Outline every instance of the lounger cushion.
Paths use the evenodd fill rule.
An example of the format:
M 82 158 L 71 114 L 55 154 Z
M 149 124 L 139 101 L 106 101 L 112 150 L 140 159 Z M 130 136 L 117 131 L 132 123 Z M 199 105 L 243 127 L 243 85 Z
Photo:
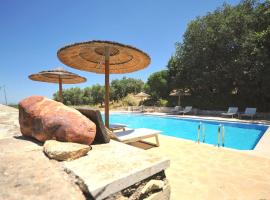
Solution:
M 156 130 L 145 128 L 137 128 L 139 129 L 125 130 L 127 131 L 116 132 L 114 133 L 117 137 L 119 141 L 125 141 L 137 138 L 145 138 L 150 137 L 154 135 L 158 134 L 162 131 Z
M 232 115 L 236 115 L 236 113 L 222 113 L 222 115 L 226 115 L 231 116 Z

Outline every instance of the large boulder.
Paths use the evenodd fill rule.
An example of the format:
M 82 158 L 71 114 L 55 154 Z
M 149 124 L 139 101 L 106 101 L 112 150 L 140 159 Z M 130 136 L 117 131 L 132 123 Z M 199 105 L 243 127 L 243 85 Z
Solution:
M 32 96 L 22 100 L 19 104 L 19 120 L 21 132 L 23 135 L 32 137 L 38 140 L 43 142 L 50 139 L 66 142 L 71 142 L 85 144 L 90 145 L 93 141 L 95 137 L 96 133 L 96 125 L 86 117 L 76 110 L 72 108 L 68 107 L 63 104 L 49 99 L 41 96 Z

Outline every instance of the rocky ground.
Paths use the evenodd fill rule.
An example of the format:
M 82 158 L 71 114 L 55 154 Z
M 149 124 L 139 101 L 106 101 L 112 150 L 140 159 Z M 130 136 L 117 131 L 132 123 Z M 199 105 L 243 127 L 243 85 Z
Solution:
M 22 137 L 19 129 L 18 118 L 18 109 L 13 108 L 2 105 L 0 105 L 0 161 L 0 199 L 7 200 L 12 200 L 25 199 L 29 200 L 34 199 L 53 199 L 57 200 L 66 199 L 83 200 L 85 197 L 80 189 L 76 184 L 63 169 L 61 164 L 56 161 L 48 159 L 43 153 L 41 144 L 28 138 Z
M 111 143 L 95 146 L 96 151 L 90 152 L 90 155 L 80 158 L 78 162 L 59 162 L 53 159 L 62 160 L 72 160 L 78 158 L 77 155 L 81 156 L 86 154 L 90 150 L 89 146 L 85 145 L 52 141 L 46 141 L 47 145 L 30 138 L 22 136 L 20 130 L 18 122 L 18 110 L 14 108 L 8 107 L 0 104 L 0 187 L 0 199 L 7 200 L 28 199 L 26 200 L 37 199 L 47 199 L 54 200 L 68 199 L 73 200 L 94 199 L 89 190 L 89 185 L 96 185 L 97 183 L 93 181 L 93 174 L 90 172 L 92 167 L 97 174 L 95 177 L 99 182 L 105 179 L 106 187 L 111 184 L 111 175 L 103 167 L 108 167 L 113 171 L 108 164 L 106 160 L 105 164 L 101 162 L 100 157 L 104 157 L 102 150 L 107 156 L 112 157 L 112 150 L 116 151 L 114 161 L 124 161 L 128 163 L 133 163 L 131 167 L 128 164 L 116 166 L 115 169 L 119 174 L 112 188 L 118 184 L 125 186 L 121 191 L 113 190 L 118 193 L 111 192 L 107 198 L 108 200 L 133 199 L 145 199 L 149 200 L 170 199 L 170 186 L 163 170 L 167 167 L 169 161 L 147 155 L 142 151 L 130 146 L 113 141 Z M 132 182 L 131 178 L 134 172 L 128 172 L 132 169 L 137 172 L 137 168 L 141 170 L 140 176 L 149 177 L 136 182 L 135 180 L 131 186 L 127 184 Z M 85 176 L 80 177 L 66 166 L 69 164 L 76 168 L 80 168 L 83 173 L 87 175 L 85 180 Z M 129 151 L 137 156 L 131 156 L 120 158 L 123 147 L 128 148 L 123 152 Z M 164 165 L 166 166 L 160 168 L 161 172 L 156 174 L 151 172 Z M 128 179 L 121 183 L 120 177 L 125 175 Z M 99 167 L 95 168 L 93 163 L 100 164 L 103 168 Z M 70 151 L 67 151 L 67 146 L 69 146 Z M 138 166 L 133 166 L 135 161 Z M 108 160 L 109 161 L 112 166 L 113 161 Z M 147 170 L 143 163 L 147 164 Z M 146 176 L 151 173 L 152 177 Z M 159 163 L 158 165 L 152 164 L 150 163 Z M 96 156 L 96 161 L 92 158 Z M 140 164 L 136 161 L 140 159 Z

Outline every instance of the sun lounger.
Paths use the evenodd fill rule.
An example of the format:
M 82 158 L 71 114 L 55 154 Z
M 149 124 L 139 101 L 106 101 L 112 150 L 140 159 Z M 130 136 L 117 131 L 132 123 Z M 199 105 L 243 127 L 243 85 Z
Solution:
M 238 109 L 238 107 L 229 107 L 228 111 L 226 112 L 228 113 L 223 113 L 220 115 L 225 116 L 231 116 L 233 118 L 234 115 L 237 115 Z
M 242 114 L 240 114 L 240 118 L 244 116 L 245 117 L 251 117 L 252 121 L 253 119 L 256 114 L 256 108 L 246 108 L 244 113 Z
M 140 141 L 147 138 L 154 137 L 155 137 L 156 142 L 155 144 L 151 143 L 150 144 L 152 145 L 159 146 L 159 142 L 158 135 L 160 132 L 161 131 L 145 128 L 136 128 L 138 129 L 133 129 L 124 131 L 114 132 L 110 133 L 112 138 L 120 142 L 127 143 L 135 142 Z M 149 143 L 150 142 L 145 142 L 147 143 Z M 142 141 L 144 142 L 146 141 Z
M 138 141 L 139 141 L 146 138 L 155 137 L 156 141 L 156 142 L 155 146 L 159 146 L 158 133 L 159 135 L 160 131 L 151 129 L 143 128 L 121 131 L 116 131 L 114 132 L 105 127 L 99 110 L 92 109 L 88 108 L 77 108 L 77 110 L 87 117 L 96 124 L 97 133 L 95 138 L 94 143 L 108 143 L 110 139 L 111 138 L 116 140 L 120 142 L 127 143 Z M 144 141 L 146 143 L 150 143 L 148 142 Z
M 183 115 L 191 112 L 192 110 L 192 106 L 186 106 L 184 110 L 178 112 L 178 114 L 182 114 Z
M 179 111 L 181 107 L 182 106 L 175 106 L 171 111 L 172 114 L 177 114 Z
M 109 128 L 111 131 L 120 130 L 122 129 L 124 132 L 127 126 L 126 124 L 114 123 L 116 124 L 109 124 Z
M 143 112 L 143 106 L 133 106 L 132 108 L 132 112 Z

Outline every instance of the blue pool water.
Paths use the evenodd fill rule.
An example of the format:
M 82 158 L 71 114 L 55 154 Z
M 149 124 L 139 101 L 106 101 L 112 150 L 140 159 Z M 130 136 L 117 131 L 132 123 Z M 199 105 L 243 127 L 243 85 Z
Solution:
M 209 121 L 198 119 L 182 119 L 170 117 L 156 116 L 147 115 L 139 114 L 110 114 L 110 123 L 120 123 L 127 124 L 129 128 L 147 128 L 159 130 L 165 135 L 196 141 L 198 137 L 198 126 L 200 122 L 202 123 L 205 128 L 205 143 L 217 145 L 218 135 L 217 137 L 218 128 L 220 124 L 224 125 L 225 133 L 225 142 L 224 146 L 227 147 L 242 150 L 250 150 L 254 148 L 268 127 L 268 126 L 257 124 L 235 123 L 216 121 Z M 220 138 L 220 145 L 222 141 Z M 201 140 L 202 143 L 202 136 Z

